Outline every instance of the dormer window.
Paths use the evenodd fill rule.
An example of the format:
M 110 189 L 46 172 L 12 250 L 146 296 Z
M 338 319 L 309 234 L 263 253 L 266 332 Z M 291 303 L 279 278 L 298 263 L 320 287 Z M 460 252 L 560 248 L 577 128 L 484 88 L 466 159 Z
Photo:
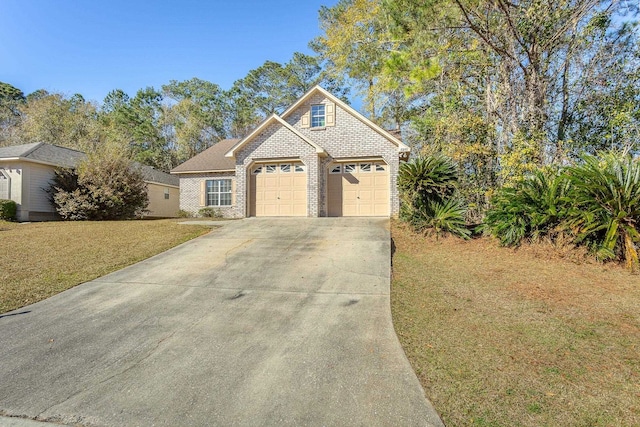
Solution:
M 325 127 L 325 105 L 321 104 L 317 105 L 311 105 L 311 128 Z
M 302 113 L 300 123 L 300 128 L 309 128 L 313 130 L 323 130 L 327 128 L 335 126 L 336 120 L 336 104 L 325 99 L 322 104 L 307 104 L 301 108 L 306 109 Z

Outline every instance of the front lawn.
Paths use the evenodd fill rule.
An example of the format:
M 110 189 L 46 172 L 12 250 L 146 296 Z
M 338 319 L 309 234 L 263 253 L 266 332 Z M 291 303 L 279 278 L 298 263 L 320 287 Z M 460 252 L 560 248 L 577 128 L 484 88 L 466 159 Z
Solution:
M 392 305 L 394 324 L 401 343 L 428 396 L 448 426 L 640 426 L 640 276 L 631 274 L 618 266 L 574 262 L 539 247 L 526 247 L 516 250 L 498 247 L 495 241 L 486 239 L 468 240 L 427 238 L 414 234 L 398 222 L 393 222 L 392 237 L 396 246 L 393 258 Z
M 79 284 L 96 278 L 164 251 L 186 241 L 208 232 L 210 228 L 194 225 L 180 225 L 172 220 L 74 222 L 12 223 L 0 221 L 0 249 L 3 254 L 0 258 L 0 313 L 7 312 L 49 297 Z

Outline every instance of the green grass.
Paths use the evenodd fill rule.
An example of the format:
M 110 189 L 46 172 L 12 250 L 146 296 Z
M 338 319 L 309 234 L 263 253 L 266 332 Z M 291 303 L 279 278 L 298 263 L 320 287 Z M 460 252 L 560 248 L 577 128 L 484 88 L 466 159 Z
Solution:
M 195 225 L 179 225 L 175 220 L 137 221 L 72 222 L 14 223 L 0 221 L 0 249 L 4 255 L 0 259 L 0 314 L 44 299 L 84 282 L 91 280 L 164 251 L 186 241 L 206 233 L 211 228 Z
M 570 261 L 562 252 L 546 247 L 524 247 L 518 250 L 500 248 L 494 240 L 478 239 L 467 242 L 456 239 L 428 239 L 413 233 L 395 221 L 391 229 L 396 249 L 393 260 L 392 309 L 396 332 L 428 396 L 448 426 L 640 426 L 640 278 L 615 265 Z

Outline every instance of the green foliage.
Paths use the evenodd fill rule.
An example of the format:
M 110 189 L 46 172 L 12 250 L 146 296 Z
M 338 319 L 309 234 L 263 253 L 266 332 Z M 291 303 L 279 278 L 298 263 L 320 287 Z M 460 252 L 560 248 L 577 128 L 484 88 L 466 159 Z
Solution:
M 227 136 L 227 132 L 225 128 L 225 117 L 226 107 L 224 93 L 218 85 L 196 78 L 187 81 L 179 82 L 172 80 L 169 84 L 162 87 L 165 96 L 175 101 L 175 105 L 165 108 L 166 120 L 175 130 L 176 160 L 182 162 L 203 151 Z
M 19 89 L 9 84 L 4 82 L 0 82 L 0 103 L 8 101 L 23 101 L 26 99 L 23 92 Z
M 575 208 L 569 214 L 569 223 L 576 235 L 578 242 L 584 242 L 592 246 L 600 259 L 623 259 L 629 269 L 636 270 L 640 267 L 636 245 L 640 240 L 640 161 L 627 154 L 608 152 L 597 157 L 588 155 L 584 156 L 581 164 L 568 168 L 567 175 L 573 186 L 571 197 Z
M 457 199 L 452 198 L 442 202 L 430 201 L 419 208 L 410 204 L 403 204 L 400 215 L 402 219 L 413 227 L 416 231 L 425 232 L 433 231 L 438 236 L 444 233 L 449 233 L 467 239 L 471 236 L 471 232 L 466 225 L 465 219 L 466 209 L 463 202 Z
M 630 270 L 639 270 L 637 245 L 640 241 L 640 161 L 627 154 L 610 151 L 597 156 L 585 155 L 580 163 L 555 173 L 546 173 L 539 170 L 513 186 L 500 189 L 492 199 L 492 207 L 487 213 L 482 229 L 498 238 L 503 245 L 516 246 L 524 240 L 534 241 L 546 236 L 553 240 L 564 234 L 571 236 L 573 243 L 590 246 L 601 260 L 623 260 Z
M 194 216 L 192 212 L 181 209 L 179 209 L 176 215 L 179 218 L 191 218 Z
M 77 94 L 70 98 L 58 93 L 51 94 L 44 92 L 37 96 L 29 96 L 27 103 L 19 107 L 21 112 L 21 120 L 15 124 L 16 142 L 43 142 L 91 152 L 101 140 L 100 130 L 97 120 L 97 107 L 90 102 L 86 102 L 82 96 Z
M 223 218 L 224 216 L 220 209 L 213 208 L 209 207 L 204 207 L 206 208 L 201 208 L 198 212 L 199 216 L 207 218 Z
M 470 233 L 465 223 L 466 208 L 462 202 L 455 197 L 457 178 L 456 166 L 451 159 L 442 155 L 433 155 L 416 158 L 409 162 L 401 165 L 398 178 L 398 185 L 401 195 L 402 203 L 400 217 L 418 231 L 426 231 L 433 230 L 438 235 L 442 233 L 450 233 L 465 238 L 469 237 Z
M 0 199 L 0 220 L 15 221 L 17 212 L 17 207 L 16 202 L 12 200 Z
M 491 206 L 486 215 L 482 229 L 500 240 L 501 244 L 508 246 L 518 246 L 524 239 L 535 241 L 543 237 L 554 238 L 564 231 L 565 227 L 564 222 L 571 207 L 569 198 L 570 183 L 564 175 L 537 170 L 533 174 L 517 183 L 512 187 L 504 187 L 497 191 L 491 202 Z
M 456 188 L 457 182 L 457 174 L 456 167 L 451 159 L 442 155 L 433 155 L 431 156 L 420 156 L 407 163 L 403 163 L 400 167 L 398 178 L 398 187 L 405 197 L 409 198 L 412 203 L 417 206 L 425 205 L 428 201 L 442 202 L 452 196 Z
M 112 220 L 133 218 L 142 214 L 148 204 L 147 189 L 142 175 L 130 160 L 117 155 L 102 154 L 92 156 L 78 166 L 77 172 L 69 169 L 57 169 L 52 184 L 49 190 L 52 201 L 61 217 L 68 220 Z

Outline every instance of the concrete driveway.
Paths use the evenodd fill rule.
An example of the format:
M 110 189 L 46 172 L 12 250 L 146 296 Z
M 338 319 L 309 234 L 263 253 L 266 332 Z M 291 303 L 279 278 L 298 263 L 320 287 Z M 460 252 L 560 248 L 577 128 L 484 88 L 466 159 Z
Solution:
M 337 218 L 285 219 L 251 219 L 229 222 L 209 234 L 150 259 L 75 288 L 51 298 L 0 317 L 0 414 L 74 425 L 101 426 L 327 425 L 399 425 L 442 426 L 440 419 L 425 398 L 420 385 L 402 351 L 392 327 L 389 302 L 390 244 L 387 219 Z

